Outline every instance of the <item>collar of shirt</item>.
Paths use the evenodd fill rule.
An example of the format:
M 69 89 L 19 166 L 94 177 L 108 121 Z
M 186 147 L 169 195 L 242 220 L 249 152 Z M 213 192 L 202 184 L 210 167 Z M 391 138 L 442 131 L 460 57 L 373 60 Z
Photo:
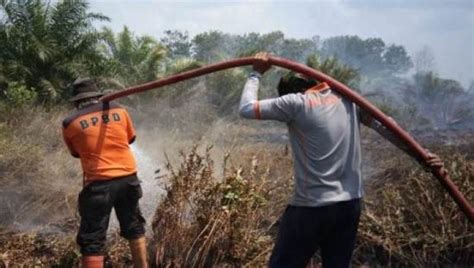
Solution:
M 305 94 L 314 93 L 318 93 L 325 90 L 330 89 L 329 85 L 325 82 L 322 82 L 310 88 L 305 91 Z

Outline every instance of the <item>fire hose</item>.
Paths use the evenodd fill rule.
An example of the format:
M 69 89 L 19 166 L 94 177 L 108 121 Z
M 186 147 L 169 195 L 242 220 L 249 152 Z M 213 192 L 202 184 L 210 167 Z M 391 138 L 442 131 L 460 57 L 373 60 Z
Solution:
M 400 140 L 417 158 L 422 159 L 425 163 L 428 159 L 428 152 L 412 137 L 395 122 L 376 107 L 356 92 L 344 84 L 321 72 L 307 66 L 282 58 L 273 56 L 269 56 L 267 63 L 300 73 L 306 76 L 317 80 L 326 82 L 332 89 L 353 102 L 395 134 Z M 140 85 L 127 88 L 104 96 L 100 99 L 105 102 L 133 94 L 165 86 L 189 79 L 215 72 L 223 70 L 242 66 L 251 65 L 255 62 L 260 60 L 253 57 L 244 57 L 209 65 L 174 75 L 165 78 Z M 468 201 L 453 182 L 445 169 L 430 167 L 430 171 L 439 181 L 469 220 L 472 224 L 474 221 L 474 209 Z

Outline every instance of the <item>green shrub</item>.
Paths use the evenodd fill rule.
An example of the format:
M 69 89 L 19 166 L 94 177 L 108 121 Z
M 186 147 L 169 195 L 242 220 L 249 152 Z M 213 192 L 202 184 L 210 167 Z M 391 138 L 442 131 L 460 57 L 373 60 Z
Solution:
M 20 106 L 21 107 L 26 105 L 30 105 L 36 102 L 38 96 L 36 92 L 30 88 L 20 83 L 14 82 L 9 84 L 2 94 L 5 99 L 6 104 L 14 106 L 15 108 Z

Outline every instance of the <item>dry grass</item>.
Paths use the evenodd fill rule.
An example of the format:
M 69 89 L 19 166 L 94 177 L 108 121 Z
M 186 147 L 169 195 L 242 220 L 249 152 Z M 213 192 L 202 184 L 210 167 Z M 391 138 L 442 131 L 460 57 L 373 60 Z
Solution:
M 216 178 L 213 164 L 208 152 L 201 155 L 194 149 L 187 154 L 182 154 L 183 162 L 177 170 L 172 166 L 168 194 L 157 210 L 153 224 L 155 257 L 154 262 L 159 267 L 208 267 L 212 266 L 227 267 L 264 267 L 272 247 L 277 222 L 290 192 L 291 180 L 288 174 L 290 161 L 283 150 L 264 151 L 254 148 L 238 156 L 250 163 L 244 168 L 225 167 L 223 178 Z M 358 266 L 421 267 L 437 267 L 449 265 L 457 267 L 465 267 L 474 263 L 474 229 L 450 198 L 432 176 L 405 159 L 398 157 L 399 153 L 383 148 L 391 164 L 380 170 L 367 184 L 367 192 L 354 261 Z M 444 147 L 437 150 L 448 163 L 447 167 L 454 181 L 472 202 L 474 196 L 473 183 L 473 165 L 464 155 L 453 149 Z M 265 167 L 257 162 L 264 159 Z M 279 176 L 269 176 L 271 171 Z M 247 157 L 255 152 L 254 157 Z
M 153 236 L 150 250 L 153 262 L 159 267 L 241 267 L 264 267 L 268 259 L 278 225 L 278 220 L 292 192 L 292 164 L 288 149 L 278 138 L 270 142 L 253 138 L 262 136 L 261 128 L 224 122 L 212 127 L 201 126 L 206 133 L 220 133 L 221 144 L 232 143 L 230 156 L 222 152 L 211 154 L 209 150 L 200 151 L 195 147 L 182 155 L 178 165 L 169 165 L 168 192 L 159 205 L 152 224 Z M 80 172 L 78 162 L 69 156 L 62 142 L 60 124 L 65 110 L 50 111 L 40 108 L 31 108 L 11 115 L 0 123 L 0 227 L 0 267 L 32 266 L 47 267 L 77 267 L 78 255 L 74 240 L 77 224 L 76 213 L 76 196 L 80 189 Z M 386 267 L 471 267 L 474 262 L 474 230 L 436 180 L 378 139 L 364 135 L 363 145 L 371 150 L 365 152 L 365 164 L 371 164 L 366 183 L 365 206 L 359 230 L 359 239 L 354 258 L 355 266 Z M 434 149 L 445 160 L 451 177 L 473 204 L 474 198 L 474 148 L 473 137 L 463 135 L 464 139 L 454 137 L 454 146 L 440 146 Z M 131 263 L 126 242 L 114 233 L 109 239 L 109 254 L 112 262 L 118 267 L 129 267 Z M 242 130 L 233 136 L 221 133 L 234 132 L 234 127 Z M 245 145 L 234 139 L 240 135 Z M 174 151 L 168 151 L 170 158 L 175 158 Z M 266 133 L 265 137 L 275 137 L 274 133 Z
M 271 229 L 277 218 L 272 211 L 282 210 L 281 204 L 277 204 L 271 201 L 271 196 L 285 191 L 288 185 L 277 184 L 269 178 L 269 170 L 259 170 L 255 159 L 246 173 L 243 168 L 228 168 L 224 165 L 224 178 L 214 178 L 214 168 L 213 163 L 209 156 L 209 148 L 202 157 L 194 147 L 189 154 L 182 154 L 183 162 L 177 171 L 170 165 L 170 185 L 167 196 L 158 208 L 153 223 L 154 239 L 156 246 L 156 251 L 154 262 L 160 267 L 186 267 L 235 266 L 259 266 L 264 263 L 272 244 Z
M 0 175 L 0 196 L 1 210 L 0 225 L 13 225 L 20 229 L 26 229 L 73 217 L 76 209 L 76 194 L 80 188 L 79 170 L 76 161 L 69 156 L 63 144 L 61 133 L 61 121 L 65 114 L 64 110 L 51 111 L 38 107 L 30 107 L 21 111 L 17 110 L 8 117 L 0 127 Z
M 358 250 L 357 255 L 360 262 L 371 262 L 375 261 L 385 266 L 405 266 L 430 267 L 442 265 L 453 265 L 468 266 L 474 264 L 474 227 L 468 221 L 448 194 L 431 174 L 413 166 L 415 165 L 395 161 L 398 167 L 382 171 L 368 186 L 368 194 L 365 200 L 365 207 L 360 226 L 359 237 L 360 244 Z M 474 167 L 473 162 L 468 160 L 466 156 L 451 148 L 438 148 L 437 152 L 442 155 L 449 173 L 454 182 L 472 204 L 474 200 Z
M 40 234 L 35 232 L 23 233 L 15 233 L 0 230 L 0 267 L 4 268 L 13 267 L 72 267 L 78 265 L 79 253 L 75 250 L 74 239 L 70 236 L 63 236 L 55 234 L 47 233 Z
M 23 233 L 14 232 L 0 229 L 0 268 L 17 267 L 47 267 L 66 268 L 79 267 L 80 257 L 80 253 L 75 243 L 75 236 L 70 233 L 63 233 L 51 232 L 47 230 L 32 231 Z M 108 254 L 106 258 L 107 267 L 133 267 L 133 265 L 129 251 L 127 241 L 120 237 L 118 232 L 113 232 L 108 238 L 107 244 Z

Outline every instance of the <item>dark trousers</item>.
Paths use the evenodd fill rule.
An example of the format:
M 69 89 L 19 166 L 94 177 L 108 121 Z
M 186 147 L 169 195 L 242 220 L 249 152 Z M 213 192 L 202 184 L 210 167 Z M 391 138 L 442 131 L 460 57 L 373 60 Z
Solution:
M 274 268 L 280 268 L 284 267 L 291 268 L 305 267 L 318 248 L 321 248 L 321 254 L 323 267 L 328 268 L 346 268 L 350 266 L 361 210 L 360 199 L 340 202 L 326 206 L 318 207 L 302 207 L 288 206 L 280 222 L 278 237 L 270 259 L 269 267 Z
M 79 195 L 79 211 L 81 218 L 80 226 L 77 238 L 77 242 L 81 249 L 82 255 L 103 255 L 104 251 L 107 231 L 112 208 L 114 208 L 119 222 L 122 236 L 127 239 L 134 239 L 143 236 L 145 232 L 145 220 L 142 215 L 140 210 L 138 201 L 142 196 L 142 190 L 139 181 L 135 175 L 128 176 L 106 181 L 99 181 L 93 182 L 85 187 Z

